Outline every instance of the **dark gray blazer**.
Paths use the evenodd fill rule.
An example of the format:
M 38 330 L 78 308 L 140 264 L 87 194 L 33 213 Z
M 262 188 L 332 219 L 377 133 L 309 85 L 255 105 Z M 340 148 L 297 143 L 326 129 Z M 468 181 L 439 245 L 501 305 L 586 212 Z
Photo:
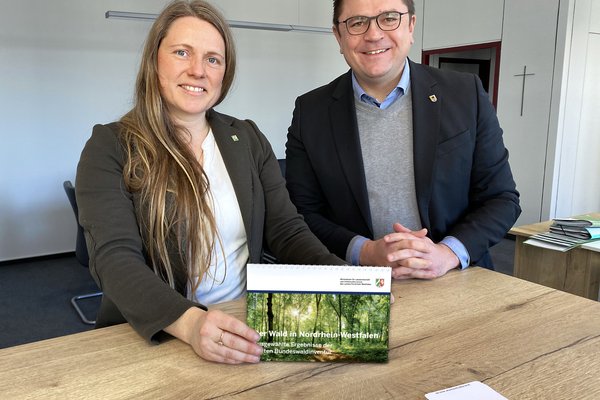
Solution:
M 97 317 L 97 326 L 105 326 L 126 321 L 147 340 L 157 339 L 157 334 L 177 319 L 191 306 L 202 306 L 186 299 L 186 269 L 181 264 L 178 254 L 174 253 L 172 260 L 178 273 L 175 291 L 154 273 L 149 264 L 139 231 L 137 214 L 139 210 L 139 197 L 125 189 L 123 180 L 124 152 L 119 137 L 119 123 L 107 125 L 96 125 L 82 153 L 77 171 L 76 190 L 80 223 L 85 231 L 90 260 L 90 271 L 104 294 L 100 311 Z M 252 121 L 243 121 L 211 110 L 208 117 L 215 139 L 233 184 L 241 212 L 248 240 L 249 262 L 260 263 L 264 243 L 281 262 L 303 264 L 344 264 L 345 262 L 329 252 L 310 231 L 291 202 L 277 161 L 267 140 Z
M 413 112 L 414 169 L 418 208 L 422 226 L 428 229 L 429 235 L 436 243 L 449 234 L 457 238 L 466 246 L 473 264 L 492 267 L 487 248 L 499 241 L 513 225 L 520 213 L 519 198 L 508 162 L 508 152 L 504 146 L 500 127 L 493 107 L 478 78 L 472 74 L 446 72 L 409 61 Z M 356 116 L 350 71 L 327 84 L 297 98 L 286 146 L 287 171 L 286 179 L 291 198 L 317 237 L 335 254 L 344 257 L 349 242 L 357 234 L 373 239 L 370 211 Z

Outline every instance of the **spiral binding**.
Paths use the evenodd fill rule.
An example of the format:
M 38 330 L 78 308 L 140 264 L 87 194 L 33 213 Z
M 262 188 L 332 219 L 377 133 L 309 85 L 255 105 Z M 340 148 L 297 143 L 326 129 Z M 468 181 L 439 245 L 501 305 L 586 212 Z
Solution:
M 355 271 L 353 272 L 361 271 L 386 271 L 391 267 L 381 266 L 363 266 L 341 265 L 320 265 L 310 264 L 306 265 L 300 264 L 276 264 L 266 263 L 264 264 L 250 264 L 255 268 L 269 269 L 306 270 L 318 270 L 341 271 Z

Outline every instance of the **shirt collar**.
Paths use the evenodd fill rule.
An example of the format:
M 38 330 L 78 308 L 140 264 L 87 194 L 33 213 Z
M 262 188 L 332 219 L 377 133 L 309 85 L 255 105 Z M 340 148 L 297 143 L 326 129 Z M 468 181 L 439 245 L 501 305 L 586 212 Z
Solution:
M 365 103 L 373 105 L 383 109 L 387 108 L 390 105 L 397 99 L 407 93 L 410 82 L 410 67 L 407 59 L 405 63 L 402 75 L 396 87 L 389 93 L 384 101 L 380 103 L 375 99 L 367 94 L 359 84 L 353 71 L 351 75 L 354 94 L 356 99 Z

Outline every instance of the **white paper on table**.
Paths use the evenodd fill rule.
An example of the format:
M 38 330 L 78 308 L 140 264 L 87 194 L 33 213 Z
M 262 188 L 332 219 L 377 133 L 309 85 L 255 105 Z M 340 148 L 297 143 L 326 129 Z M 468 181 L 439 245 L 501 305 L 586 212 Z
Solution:
M 488 386 L 481 382 L 477 381 L 473 381 L 468 383 L 426 394 L 425 397 L 429 400 L 509 400 Z

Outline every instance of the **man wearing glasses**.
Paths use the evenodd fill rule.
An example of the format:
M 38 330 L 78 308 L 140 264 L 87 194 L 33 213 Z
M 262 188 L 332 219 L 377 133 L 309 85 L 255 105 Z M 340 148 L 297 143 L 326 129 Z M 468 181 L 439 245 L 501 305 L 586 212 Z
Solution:
M 286 146 L 286 176 L 288 189 L 292 199 L 312 230 L 331 251 L 353 264 L 393 266 L 393 277 L 430 279 L 443 275 L 450 269 L 476 265 L 493 268 L 488 249 L 503 238 L 520 214 L 519 196 L 514 183 L 496 114 L 476 75 L 444 71 L 414 63 L 406 57 L 412 44 L 416 19 L 413 0 L 334 0 L 333 30 L 343 55 L 351 70 L 326 85 L 297 98 Z

